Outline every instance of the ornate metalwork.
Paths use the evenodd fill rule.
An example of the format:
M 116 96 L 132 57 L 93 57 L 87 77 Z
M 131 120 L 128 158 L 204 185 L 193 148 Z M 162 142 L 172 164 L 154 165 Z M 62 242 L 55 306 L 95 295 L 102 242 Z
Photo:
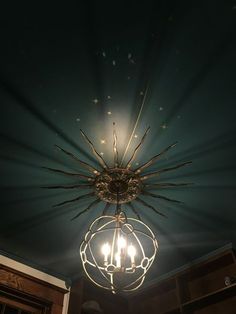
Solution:
M 131 291 L 135 290 L 141 286 L 148 270 L 151 266 L 154 260 L 158 247 L 157 241 L 152 231 L 145 223 L 141 221 L 141 217 L 133 203 L 138 202 L 144 208 L 151 210 L 158 215 L 166 217 L 161 211 L 140 197 L 145 196 L 170 202 L 180 203 L 181 202 L 149 191 L 152 190 L 159 190 L 163 188 L 170 188 L 189 185 L 188 183 L 152 182 L 148 182 L 149 179 L 159 176 L 163 173 L 175 170 L 191 163 L 190 161 L 185 162 L 166 168 L 147 173 L 142 173 L 172 148 L 177 144 L 175 143 L 169 146 L 140 166 L 135 169 L 131 167 L 137 155 L 141 148 L 150 128 L 147 129 L 138 145 L 135 148 L 125 166 L 122 165 L 129 146 L 131 139 L 129 141 L 124 154 L 119 162 L 117 134 L 115 128 L 115 123 L 113 123 L 113 165 L 110 167 L 96 149 L 91 141 L 81 129 L 81 134 L 88 144 L 99 163 L 101 169 L 97 169 L 91 165 L 81 160 L 73 154 L 58 146 L 55 146 L 65 154 L 79 163 L 82 167 L 88 171 L 89 175 L 78 173 L 72 173 L 58 169 L 43 167 L 58 174 L 78 178 L 78 181 L 72 185 L 56 185 L 44 187 L 50 189 L 90 189 L 90 193 L 79 195 L 75 198 L 64 201 L 54 206 L 61 206 L 92 198 L 86 208 L 79 211 L 72 219 L 76 219 L 93 208 L 101 201 L 106 202 L 101 216 L 92 223 L 80 247 L 80 252 L 83 268 L 88 277 L 98 286 L 110 290 L 114 293 L 121 291 Z M 125 214 L 121 209 L 121 204 L 126 204 L 138 219 L 132 218 L 127 218 Z M 109 207 L 116 205 L 115 214 L 111 216 L 107 214 Z M 105 241 L 101 249 L 101 243 Z
M 96 177 L 95 182 L 95 192 L 98 197 L 103 201 L 115 204 L 118 202 L 117 195 L 118 191 L 119 204 L 130 202 L 136 198 L 140 193 L 142 189 L 142 184 L 140 179 L 138 175 L 137 175 L 132 171 L 127 169 L 119 168 L 114 168 L 103 171 L 100 175 Z
M 150 128 L 148 127 L 139 143 L 135 148 L 129 160 L 127 161 L 126 166 L 122 166 L 124 159 L 124 155 L 119 162 L 118 145 L 118 140 L 115 128 L 115 123 L 113 123 L 113 165 L 110 167 L 105 161 L 102 156 L 98 153 L 93 144 L 86 134 L 81 130 L 82 135 L 94 155 L 97 159 L 102 169 L 97 169 L 93 166 L 81 160 L 75 155 L 56 145 L 58 149 L 79 163 L 82 167 L 88 171 L 89 175 L 78 173 L 72 173 L 59 169 L 44 167 L 46 169 L 62 175 L 70 176 L 82 180 L 88 181 L 87 183 L 79 181 L 75 184 L 71 185 L 56 185 L 43 187 L 50 189 L 90 189 L 94 192 L 78 196 L 74 199 L 66 200 L 54 206 L 60 206 L 73 203 L 85 198 L 90 198 L 96 196 L 96 201 L 92 200 L 88 206 L 74 217 L 71 219 L 75 219 L 92 208 L 97 204 L 99 200 L 111 204 L 116 204 L 119 197 L 119 204 L 127 204 L 134 214 L 140 219 L 140 216 L 134 206 L 134 204 L 130 205 L 131 202 L 136 201 L 143 205 L 146 208 L 151 209 L 156 213 L 162 216 L 166 216 L 159 210 L 140 197 L 147 195 L 154 198 L 164 200 L 170 202 L 180 202 L 158 194 L 150 193 L 149 190 L 159 190 L 163 188 L 171 188 L 190 185 L 187 183 L 177 183 L 163 182 L 153 183 L 145 182 L 150 179 L 159 176 L 163 173 L 169 172 L 185 166 L 191 163 L 191 161 L 184 162 L 171 167 L 157 170 L 153 172 L 142 173 L 151 166 L 172 148 L 176 146 L 177 142 L 170 145 L 149 160 L 138 167 L 132 169 L 132 164 L 135 159 L 138 152 L 141 148 Z
M 85 236 L 80 248 L 80 253 L 83 267 L 86 274 L 91 281 L 98 286 L 105 289 L 110 290 L 114 293 L 122 291 L 124 292 L 133 291 L 137 289 L 141 286 L 145 279 L 146 274 L 153 262 L 157 253 L 158 245 L 157 241 L 151 229 L 144 223 L 139 220 L 132 218 L 127 218 L 123 211 L 118 214 L 113 216 L 105 215 L 94 220 Z M 107 241 L 104 244 L 104 238 Z

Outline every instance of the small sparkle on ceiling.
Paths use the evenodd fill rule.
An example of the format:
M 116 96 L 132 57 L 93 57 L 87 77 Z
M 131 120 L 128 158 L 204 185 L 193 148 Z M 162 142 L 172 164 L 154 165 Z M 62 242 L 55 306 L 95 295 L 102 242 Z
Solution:
M 159 111 L 163 111 L 164 108 L 163 107 L 159 107 Z
M 107 99 L 111 99 L 111 95 L 110 97 L 108 94 Z
M 106 55 L 105 50 L 104 52 L 103 50 L 102 55 L 105 59 Z
M 116 61 L 114 60 L 112 60 L 112 65 L 115 66 L 116 66 Z
M 80 122 L 80 118 L 76 118 L 76 121 L 79 122 Z
M 108 111 L 107 114 L 110 115 L 113 113 L 110 111 Z
M 106 140 L 105 139 L 101 139 L 100 142 L 102 144 L 106 144 Z
M 139 164 L 139 162 L 136 162 L 135 165 L 138 166 Z
M 100 155 L 103 156 L 105 154 L 102 152 L 100 152 Z
M 166 126 L 168 125 L 165 124 L 161 125 L 162 130 L 163 129 L 166 129 L 168 127 Z
M 135 133 L 134 138 L 138 138 L 138 135 L 136 134 Z
M 93 99 L 93 101 L 96 105 L 98 103 L 98 99 L 94 98 L 96 99 Z
M 140 95 L 143 96 L 144 94 L 143 90 L 142 92 L 141 90 Z
M 128 53 L 128 59 L 131 59 L 132 58 L 132 54 L 130 53 Z

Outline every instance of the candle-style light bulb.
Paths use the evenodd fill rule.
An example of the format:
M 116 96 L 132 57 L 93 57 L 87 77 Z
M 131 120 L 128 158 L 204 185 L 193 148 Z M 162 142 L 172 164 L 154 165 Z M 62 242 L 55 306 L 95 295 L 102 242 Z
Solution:
M 132 244 L 128 246 L 128 255 L 130 256 L 132 268 L 133 267 L 135 266 L 135 260 L 136 250 L 135 248 Z
M 126 239 L 125 241 L 124 237 L 120 236 L 118 239 L 118 249 L 121 250 L 125 248 L 126 246 Z
M 104 264 L 107 264 L 108 257 L 111 251 L 111 249 L 109 243 L 108 244 L 107 242 L 103 244 L 102 249 L 102 253 L 104 256 Z
M 121 266 L 121 257 L 119 252 L 118 251 L 115 255 L 116 265 L 117 268 L 120 268 Z

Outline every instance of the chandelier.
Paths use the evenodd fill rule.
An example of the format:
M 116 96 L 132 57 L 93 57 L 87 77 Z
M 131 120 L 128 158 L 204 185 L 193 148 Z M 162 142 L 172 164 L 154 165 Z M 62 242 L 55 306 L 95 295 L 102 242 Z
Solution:
M 80 253 L 83 266 L 85 272 L 92 282 L 101 287 L 116 293 L 121 291 L 125 292 L 135 290 L 142 285 L 146 274 L 153 262 L 157 251 L 158 245 L 154 235 L 150 228 L 145 224 L 139 220 L 132 218 L 127 218 L 124 212 L 117 212 L 114 216 L 108 215 L 101 216 L 94 220 L 85 236 L 80 248 Z
M 82 199 L 96 197 L 84 210 L 80 211 L 72 220 L 76 219 L 82 214 L 94 207 L 100 202 L 106 203 L 101 216 L 95 219 L 90 226 L 84 238 L 80 247 L 80 255 L 84 271 L 90 280 L 98 286 L 105 289 L 110 290 L 114 293 L 132 291 L 138 289 L 144 281 L 147 272 L 151 266 L 155 258 L 158 248 L 158 244 L 153 232 L 142 220 L 140 215 L 133 203 L 135 201 L 159 215 L 165 216 L 161 211 L 142 198 L 145 195 L 170 202 L 181 203 L 181 202 L 149 191 L 164 188 L 188 185 L 190 183 L 174 183 L 166 182 L 150 183 L 149 179 L 159 176 L 163 173 L 175 170 L 192 162 L 190 161 L 184 162 L 174 166 L 147 173 L 142 173 L 150 166 L 159 159 L 169 150 L 177 144 L 176 142 L 169 146 L 146 162 L 135 168 L 131 167 L 150 129 L 149 127 L 144 134 L 140 142 L 134 150 L 129 160 L 123 165 L 124 155 L 121 161 L 119 159 L 117 144 L 117 137 L 115 127 L 115 123 L 113 123 L 113 164 L 110 168 L 101 155 L 98 153 L 91 141 L 84 132 L 80 130 L 82 135 L 99 162 L 101 169 L 96 169 L 91 165 L 81 160 L 76 156 L 70 152 L 56 145 L 59 150 L 80 163 L 80 165 L 88 170 L 89 175 L 78 173 L 71 173 L 63 170 L 44 167 L 51 171 L 74 177 L 79 178 L 78 184 L 68 185 L 47 186 L 46 188 L 53 189 L 77 189 L 90 188 L 92 192 L 81 195 L 73 199 L 67 200 L 55 205 L 56 207 L 76 202 Z M 124 204 L 129 207 L 136 217 L 136 218 L 127 217 L 124 207 Z M 111 206 L 115 207 L 113 215 L 107 213 Z

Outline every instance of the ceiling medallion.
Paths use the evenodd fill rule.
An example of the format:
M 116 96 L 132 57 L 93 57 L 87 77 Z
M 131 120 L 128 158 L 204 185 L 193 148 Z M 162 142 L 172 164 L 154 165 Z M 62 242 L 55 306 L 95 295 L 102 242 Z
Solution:
M 140 193 L 142 188 L 142 184 L 140 179 L 138 175 L 137 175 L 132 171 L 128 169 L 124 168 L 112 168 L 102 172 L 95 180 L 95 192 L 98 197 L 103 201 L 115 204 L 117 203 L 117 190 L 119 190 L 119 203 L 127 203 L 133 201 Z
M 101 154 L 98 153 L 93 144 L 84 132 L 80 130 L 83 137 L 90 147 L 93 153 L 98 160 L 101 169 L 97 169 L 91 165 L 79 159 L 73 154 L 58 146 L 55 146 L 64 153 L 78 162 L 84 168 L 89 172 L 89 175 L 78 173 L 71 173 L 63 170 L 52 168 L 45 168 L 51 171 L 65 175 L 79 178 L 78 184 L 68 185 L 47 186 L 46 188 L 53 189 L 76 189 L 80 190 L 88 188 L 93 192 L 81 195 L 73 199 L 67 200 L 53 206 L 60 206 L 76 202 L 82 199 L 96 197 L 84 210 L 80 211 L 72 220 L 77 218 L 82 214 L 89 210 L 100 202 L 106 203 L 101 216 L 94 220 L 88 230 L 80 247 L 80 252 L 82 264 L 85 272 L 90 280 L 100 287 L 110 290 L 114 293 L 132 291 L 138 289 L 144 281 L 147 272 L 154 260 L 158 247 L 157 241 L 152 231 L 142 220 L 137 208 L 134 207 L 133 200 L 139 203 L 144 207 L 153 210 L 157 215 L 166 216 L 160 211 L 141 197 L 146 196 L 171 202 L 180 203 L 180 201 L 168 198 L 162 195 L 150 192 L 150 190 L 157 190 L 163 188 L 185 186 L 190 183 L 149 182 L 149 179 L 159 176 L 163 173 L 175 170 L 191 163 L 191 161 L 184 162 L 174 166 L 147 173 L 143 172 L 151 166 L 177 143 L 172 144 L 146 162 L 135 168 L 132 167 L 133 162 L 145 139 L 150 128 L 147 129 L 140 142 L 134 150 L 129 160 L 123 166 L 124 156 L 121 161 L 119 159 L 117 145 L 117 137 L 115 127 L 113 122 L 113 164 L 111 167 L 107 165 Z M 125 213 L 124 204 L 129 207 L 137 218 L 128 218 Z M 115 205 L 114 215 L 108 214 L 108 210 Z M 129 143 L 126 148 L 127 151 Z

